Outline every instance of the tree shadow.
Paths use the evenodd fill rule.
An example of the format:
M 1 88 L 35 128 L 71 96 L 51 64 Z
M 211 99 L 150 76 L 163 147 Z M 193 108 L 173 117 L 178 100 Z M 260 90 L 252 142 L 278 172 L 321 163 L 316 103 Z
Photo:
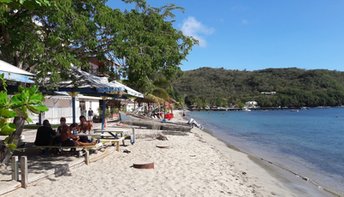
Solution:
M 77 155 L 75 151 L 62 151 L 62 152 L 50 150 L 46 152 L 36 149 L 28 149 L 24 151 L 26 152 L 18 152 L 20 151 L 14 152 L 14 156 L 18 156 L 19 162 L 20 164 L 20 157 L 22 156 L 26 156 L 28 160 L 28 172 L 31 174 L 44 174 L 48 171 L 54 171 L 54 175 L 55 177 L 66 176 L 70 176 L 72 175 L 69 167 L 69 163 L 79 158 L 75 157 Z M 56 179 L 49 177 L 47 178 L 52 181 L 53 181 L 57 180 Z

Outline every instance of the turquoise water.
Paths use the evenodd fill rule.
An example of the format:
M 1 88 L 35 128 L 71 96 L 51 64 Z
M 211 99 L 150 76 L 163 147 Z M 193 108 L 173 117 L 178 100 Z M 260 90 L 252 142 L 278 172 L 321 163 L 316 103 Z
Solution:
M 198 121 L 206 128 L 212 130 L 214 135 L 222 139 L 244 151 L 249 153 L 266 159 L 291 170 L 308 177 L 320 184 L 340 192 L 344 192 L 344 108 L 327 108 L 325 109 L 317 109 L 301 110 L 297 112 L 286 110 L 271 111 L 231 112 L 191 112 L 189 115 Z

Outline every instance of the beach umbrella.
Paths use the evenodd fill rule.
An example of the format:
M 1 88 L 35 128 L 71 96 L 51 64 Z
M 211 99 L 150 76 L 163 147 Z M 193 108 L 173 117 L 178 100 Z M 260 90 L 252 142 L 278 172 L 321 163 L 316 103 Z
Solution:
M 82 70 L 72 65 L 70 75 L 69 77 L 74 80 L 64 81 L 59 83 L 59 91 L 64 91 L 69 92 L 76 91 L 80 93 L 87 94 L 95 95 L 106 94 L 119 94 L 124 92 L 125 91 L 124 87 L 114 85 L 109 83 L 107 77 L 99 77 Z
M 35 82 L 31 79 L 35 76 L 31 73 L 21 69 L 8 63 L 4 61 L 0 60 L 0 74 L 4 74 L 4 78 L 7 80 L 12 81 L 26 83 L 33 83 Z
M 143 100 L 143 102 L 149 101 L 147 102 L 153 102 L 158 104 L 162 104 L 166 101 L 165 100 L 161 98 L 151 94 L 148 94 L 148 96 L 147 94 Z
M 108 97 L 115 98 L 119 98 L 125 95 L 128 95 L 138 97 L 143 97 L 143 94 L 134 90 L 127 86 L 116 81 L 109 82 L 107 77 L 99 77 L 87 72 L 80 69 L 72 65 L 70 74 L 69 78 L 74 80 L 63 81 L 59 83 L 58 91 L 68 92 L 71 97 L 72 95 L 73 115 L 73 123 L 75 123 L 75 98 L 79 93 L 84 95 L 95 96 L 102 96 L 102 129 L 104 129 L 105 121 L 105 117 L 106 105 L 105 101 Z
M 118 97 L 121 93 L 126 92 L 124 88 L 119 86 L 115 86 L 109 83 L 106 77 L 100 77 L 93 75 L 78 68 L 72 65 L 70 75 L 69 77 L 74 80 L 64 81 L 59 83 L 58 91 L 64 91 L 69 93 L 72 98 L 73 118 L 73 123 L 75 123 L 76 116 L 75 109 L 75 97 L 80 93 L 84 95 L 97 96 L 102 96 L 103 100 L 102 101 L 102 129 L 104 129 L 105 119 L 105 111 L 106 109 L 105 104 L 105 100 L 108 96 L 114 98 L 116 94 Z
M 111 82 L 110 83 L 110 84 L 115 86 L 116 87 L 120 87 L 124 89 L 125 94 L 130 95 L 128 96 L 133 96 L 139 98 L 144 98 L 144 95 L 141 93 L 121 83 L 117 81 L 113 81 Z

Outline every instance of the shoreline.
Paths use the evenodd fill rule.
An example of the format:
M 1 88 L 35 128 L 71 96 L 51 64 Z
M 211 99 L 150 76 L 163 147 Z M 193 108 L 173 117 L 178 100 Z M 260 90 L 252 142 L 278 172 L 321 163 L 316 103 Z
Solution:
M 242 150 L 229 142 L 222 139 L 214 133 L 213 129 L 205 128 L 200 129 L 200 130 L 210 135 L 226 145 L 230 149 L 240 152 L 248 156 L 251 161 L 257 164 L 264 169 L 271 175 L 279 180 L 284 184 L 290 189 L 300 195 L 307 196 L 317 196 L 340 197 L 344 195 L 332 190 L 332 189 L 326 187 L 319 184 L 315 181 L 305 176 L 300 173 L 297 173 L 292 170 L 259 156 L 257 156 Z M 298 188 L 301 186 L 297 184 L 295 186 L 295 182 L 299 183 L 305 186 L 305 187 Z M 187 121 L 187 116 L 183 118 Z
M 303 191 L 289 188 L 288 184 L 296 183 L 287 179 L 283 180 L 283 175 L 279 179 L 273 166 L 256 158 L 257 161 L 249 155 L 225 143 L 211 134 L 194 127 L 190 132 L 182 132 L 178 134 L 165 134 L 160 130 L 137 130 L 136 134 L 142 134 L 133 145 L 122 147 L 120 152 L 115 152 L 95 162 L 91 162 L 89 166 L 83 165 L 69 169 L 68 174 L 62 175 L 52 175 L 33 183 L 26 189 L 19 189 L 4 195 L 9 197 L 14 196 L 60 196 L 64 195 L 79 196 L 190 196 L 240 196 L 251 197 L 280 196 L 317 196 Z M 134 161 L 154 161 L 155 167 L 151 170 L 142 170 L 131 168 Z M 180 112 L 174 111 L 178 114 L 173 121 L 181 123 L 186 121 L 182 119 Z M 160 134 L 164 134 L 168 139 L 167 141 L 160 141 L 155 138 Z M 158 145 L 168 145 L 169 148 L 157 148 Z M 129 153 L 124 151 L 129 149 Z
M 247 109 L 255 111 L 276 110 L 304 110 L 315 109 L 319 109 L 338 108 L 344 108 L 343 104 L 338 106 L 311 106 L 293 107 L 248 107 Z M 222 107 L 218 108 L 200 109 L 197 108 L 193 109 L 188 109 L 188 111 L 246 111 L 242 108 L 235 108 L 225 107 Z

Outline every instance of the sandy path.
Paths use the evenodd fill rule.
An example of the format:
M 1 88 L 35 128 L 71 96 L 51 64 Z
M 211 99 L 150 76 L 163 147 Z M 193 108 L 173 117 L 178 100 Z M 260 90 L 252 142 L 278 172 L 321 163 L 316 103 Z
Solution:
M 72 169 L 70 174 L 62 177 L 52 177 L 38 182 L 26 189 L 20 189 L 6 196 L 113 196 L 117 195 L 122 196 L 191 196 L 195 195 L 200 196 L 253 196 L 253 189 L 247 185 L 245 180 L 240 173 L 235 171 L 232 164 L 222 159 L 218 153 L 211 147 L 206 145 L 202 140 L 197 140 L 193 133 L 188 136 L 167 136 L 169 140 L 164 142 L 153 140 L 140 140 L 133 146 L 129 147 L 132 153 L 116 153 L 104 159 L 91 164 L 91 165 Z M 155 169 L 151 170 L 142 170 L 131 168 L 134 161 L 155 161 Z M 169 149 L 160 149 L 155 146 L 162 143 L 171 145 Z

